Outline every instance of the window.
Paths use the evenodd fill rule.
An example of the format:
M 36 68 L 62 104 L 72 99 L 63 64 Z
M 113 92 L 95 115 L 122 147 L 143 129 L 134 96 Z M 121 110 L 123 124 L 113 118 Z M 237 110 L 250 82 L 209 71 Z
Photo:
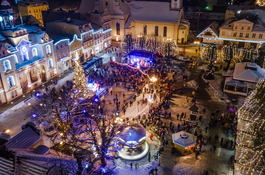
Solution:
M 158 36 L 158 26 L 155 26 L 155 36 Z
M 147 26 L 145 24 L 143 30 L 144 35 L 147 35 Z
M 230 31 L 226 34 L 229 36 L 231 36 L 231 32 Z
M 222 31 L 222 35 L 224 36 L 225 35 L 225 31 Z
M 244 37 L 249 38 L 249 33 L 246 33 L 246 36 Z
M 250 30 L 250 26 L 249 27 L 248 25 L 247 30 Z
M 235 26 L 235 29 L 237 29 L 237 26 Z
M 120 24 L 118 23 L 116 23 L 116 35 L 120 35 Z
M 241 30 L 244 30 L 244 26 L 243 27 L 242 25 Z
M 259 39 L 262 39 L 263 35 L 264 34 L 259 34 Z
M 60 73 L 62 71 L 61 64 L 58 64 L 58 69 Z
M 33 48 L 32 51 L 32 56 L 33 58 L 38 56 L 38 53 L 36 48 Z
M 238 9 L 237 14 L 240 14 L 241 12 L 241 10 L 239 10 Z
M 242 37 L 243 35 L 243 33 L 240 33 L 239 37 Z
M 9 88 L 13 88 L 11 87 L 15 86 L 14 76 L 13 78 L 13 76 L 9 76 L 7 79 L 7 81 Z
M 233 37 L 236 37 L 237 36 L 237 32 L 234 32 Z
M 165 37 L 167 37 L 167 27 L 165 25 L 163 35 Z
M 14 55 L 14 58 L 15 64 L 18 64 L 18 59 L 16 55 Z
M 256 37 L 256 33 L 253 33 L 252 36 L 252 38 L 255 38 Z
M 104 3 L 107 5 L 105 6 L 108 6 L 108 2 Z
M 22 59 L 24 63 L 25 61 L 29 60 L 28 55 L 27 48 L 24 46 L 22 46 L 21 51 Z
M 9 60 L 5 60 L 3 63 L 5 72 L 7 72 L 12 69 L 11 64 Z
M 46 45 L 46 52 L 47 56 L 49 54 L 51 54 L 51 49 L 50 45 Z
M 48 61 L 49 70 L 51 68 L 53 68 L 53 63 L 51 57 Z

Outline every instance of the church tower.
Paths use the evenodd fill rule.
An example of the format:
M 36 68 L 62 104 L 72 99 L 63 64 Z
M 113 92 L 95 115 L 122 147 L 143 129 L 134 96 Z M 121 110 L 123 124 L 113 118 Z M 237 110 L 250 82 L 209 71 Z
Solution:
M 171 9 L 176 9 L 174 10 L 181 9 L 183 6 L 183 0 L 171 0 Z

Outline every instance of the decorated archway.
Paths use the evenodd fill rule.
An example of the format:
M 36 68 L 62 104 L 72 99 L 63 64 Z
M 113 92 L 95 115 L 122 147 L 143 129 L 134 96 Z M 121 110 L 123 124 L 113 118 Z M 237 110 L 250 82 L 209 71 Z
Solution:
M 30 78 L 32 83 L 37 82 L 35 81 L 39 81 L 38 80 L 37 70 L 34 68 L 30 70 Z
M 44 65 L 40 65 L 40 76 L 41 82 L 46 82 L 47 80 L 46 72 L 45 67 Z
M 26 93 L 27 92 L 28 84 L 27 76 L 24 72 L 20 74 L 19 79 L 20 83 L 23 93 Z

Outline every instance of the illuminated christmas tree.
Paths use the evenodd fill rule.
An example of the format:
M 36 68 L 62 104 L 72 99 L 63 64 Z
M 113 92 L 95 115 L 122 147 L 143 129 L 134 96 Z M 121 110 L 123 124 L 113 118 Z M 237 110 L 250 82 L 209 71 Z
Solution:
M 234 174 L 255 175 L 264 175 L 265 173 L 265 129 L 265 119 L 264 115 L 265 111 L 264 104 L 265 106 L 265 82 L 262 78 L 258 83 L 256 88 L 250 95 L 246 100 L 243 105 L 238 112 L 238 126 L 236 153 L 236 160 L 235 167 L 238 172 Z
M 82 67 L 79 60 L 78 61 L 78 57 L 76 57 L 75 62 L 74 77 L 73 84 L 74 82 L 73 90 L 76 97 L 83 98 L 88 98 L 94 95 L 94 93 L 90 92 L 87 86 L 87 83 L 83 68 Z

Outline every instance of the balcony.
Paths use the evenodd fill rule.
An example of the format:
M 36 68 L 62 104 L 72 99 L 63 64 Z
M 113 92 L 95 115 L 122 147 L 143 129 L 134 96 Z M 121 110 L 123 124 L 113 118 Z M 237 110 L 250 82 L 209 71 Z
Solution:
M 93 37 L 91 37 L 83 39 L 83 43 L 89 41 L 93 39 Z
M 5 75 L 7 75 L 13 72 L 13 70 L 11 69 L 7 71 L 6 70 Z
M 28 60 L 20 64 L 16 64 L 16 68 L 17 70 L 26 66 L 34 63 L 39 60 L 43 59 L 43 57 L 35 57 L 34 59 Z

